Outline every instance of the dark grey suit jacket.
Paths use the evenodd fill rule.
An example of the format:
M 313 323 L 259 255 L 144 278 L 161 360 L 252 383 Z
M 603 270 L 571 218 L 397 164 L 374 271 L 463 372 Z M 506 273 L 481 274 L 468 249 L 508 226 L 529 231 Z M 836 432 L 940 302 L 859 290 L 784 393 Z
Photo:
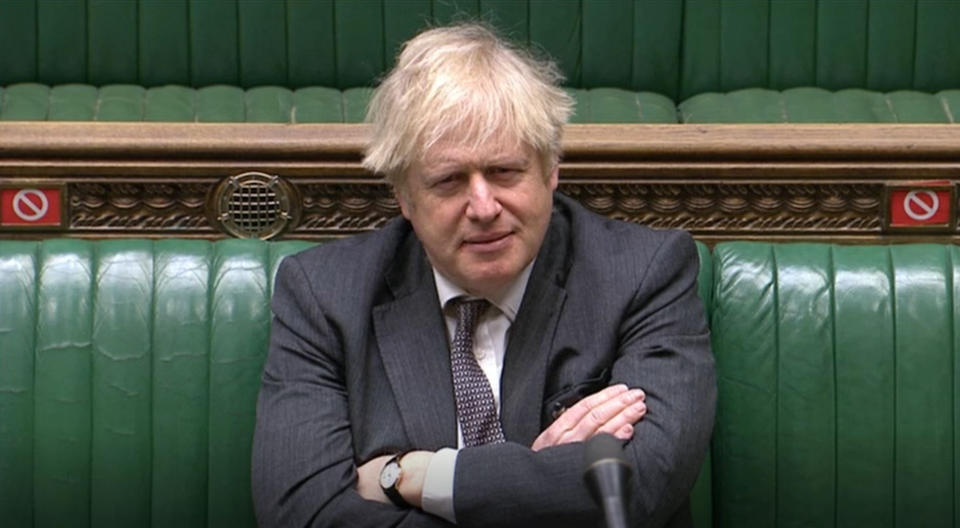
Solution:
M 696 287 L 698 259 L 690 236 L 680 231 L 658 231 L 597 216 L 557 193 L 551 222 L 510 335 L 502 376 L 501 417 L 507 443 L 461 450 L 456 468 L 454 506 L 459 526 L 598 526 L 600 516 L 582 484 L 583 443 L 533 451 L 528 447 L 551 421 L 553 411 L 615 382 L 645 389 L 648 411 L 625 450 L 635 467 L 633 513 L 637 526 L 689 526 L 688 494 L 704 458 L 713 424 L 716 390 L 708 332 Z M 377 455 L 402 450 L 456 447 L 457 429 L 446 333 L 429 262 L 409 223 L 400 217 L 377 232 L 323 245 L 285 259 L 277 274 L 273 305 L 275 316 L 259 400 L 253 458 L 253 496 L 261 526 L 449 526 L 445 521 L 426 513 L 362 500 L 355 491 L 355 466 Z

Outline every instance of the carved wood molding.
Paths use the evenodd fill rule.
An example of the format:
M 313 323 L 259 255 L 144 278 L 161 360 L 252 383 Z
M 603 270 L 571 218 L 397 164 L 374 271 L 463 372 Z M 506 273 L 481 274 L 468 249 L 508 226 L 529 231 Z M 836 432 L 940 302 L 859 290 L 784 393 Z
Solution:
M 887 227 L 887 189 L 891 183 L 938 180 L 955 186 L 960 179 L 960 127 L 942 125 L 571 125 L 565 135 L 560 190 L 602 215 L 659 227 L 683 228 L 706 242 L 731 239 L 792 240 L 836 240 L 854 242 L 925 240 L 960 241 L 955 223 L 921 231 L 895 231 Z M 323 239 L 375 229 L 400 212 L 389 188 L 359 166 L 367 128 L 363 125 L 182 124 L 130 123 L 4 123 L 0 128 L 0 185 L 18 187 L 65 184 L 69 199 L 64 227 L 26 230 L 0 226 L 3 238 L 80 237 L 224 237 L 212 221 L 207 201 L 210 191 L 226 178 L 252 170 L 282 177 L 296 188 L 302 208 L 298 222 L 283 235 L 289 238 Z
M 85 183 L 81 181 L 69 185 L 70 209 L 69 231 L 111 232 L 144 231 L 174 234 L 180 233 L 216 235 L 205 214 L 205 198 L 212 185 L 199 183 Z
M 742 184 L 738 183 L 684 183 L 615 185 L 605 184 L 565 184 L 560 189 L 600 214 L 628 221 L 641 223 L 659 228 L 678 228 L 701 234 L 721 235 L 734 232 L 745 235 L 857 234 L 879 234 L 882 227 L 880 186 L 863 184 L 769 183 Z

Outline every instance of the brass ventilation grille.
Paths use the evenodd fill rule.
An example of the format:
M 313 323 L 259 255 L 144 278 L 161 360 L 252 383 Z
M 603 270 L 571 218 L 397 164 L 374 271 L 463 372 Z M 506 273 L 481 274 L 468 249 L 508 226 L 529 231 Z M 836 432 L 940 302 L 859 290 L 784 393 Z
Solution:
M 298 221 L 300 209 L 300 200 L 295 188 L 280 177 L 257 172 L 249 172 L 227 178 L 215 188 L 208 202 L 208 209 L 212 214 L 213 223 L 221 230 L 235 237 L 267 239 L 276 237 Z

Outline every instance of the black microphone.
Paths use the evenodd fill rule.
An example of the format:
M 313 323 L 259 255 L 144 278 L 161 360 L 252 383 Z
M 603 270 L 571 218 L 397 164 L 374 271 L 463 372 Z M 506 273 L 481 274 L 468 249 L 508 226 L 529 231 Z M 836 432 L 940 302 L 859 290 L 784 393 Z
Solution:
M 607 528 L 628 528 L 627 515 L 627 498 L 630 493 L 630 480 L 632 473 L 632 468 L 625 458 L 621 441 L 608 434 L 598 434 L 586 442 L 584 479 L 587 487 L 595 501 L 603 511 Z

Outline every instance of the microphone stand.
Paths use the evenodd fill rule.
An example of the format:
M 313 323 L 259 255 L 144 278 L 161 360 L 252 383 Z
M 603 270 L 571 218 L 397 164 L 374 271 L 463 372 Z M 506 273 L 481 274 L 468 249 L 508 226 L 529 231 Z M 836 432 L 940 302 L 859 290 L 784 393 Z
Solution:
M 604 514 L 607 528 L 628 528 L 627 507 L 626 498 L 630 492 L 630 478 L 633 470 L 625 458 L 621 442 L 611 435 L 602 434 L 591 438 L 587 443 L 586 449 L 584 479 L 590 493 Z

